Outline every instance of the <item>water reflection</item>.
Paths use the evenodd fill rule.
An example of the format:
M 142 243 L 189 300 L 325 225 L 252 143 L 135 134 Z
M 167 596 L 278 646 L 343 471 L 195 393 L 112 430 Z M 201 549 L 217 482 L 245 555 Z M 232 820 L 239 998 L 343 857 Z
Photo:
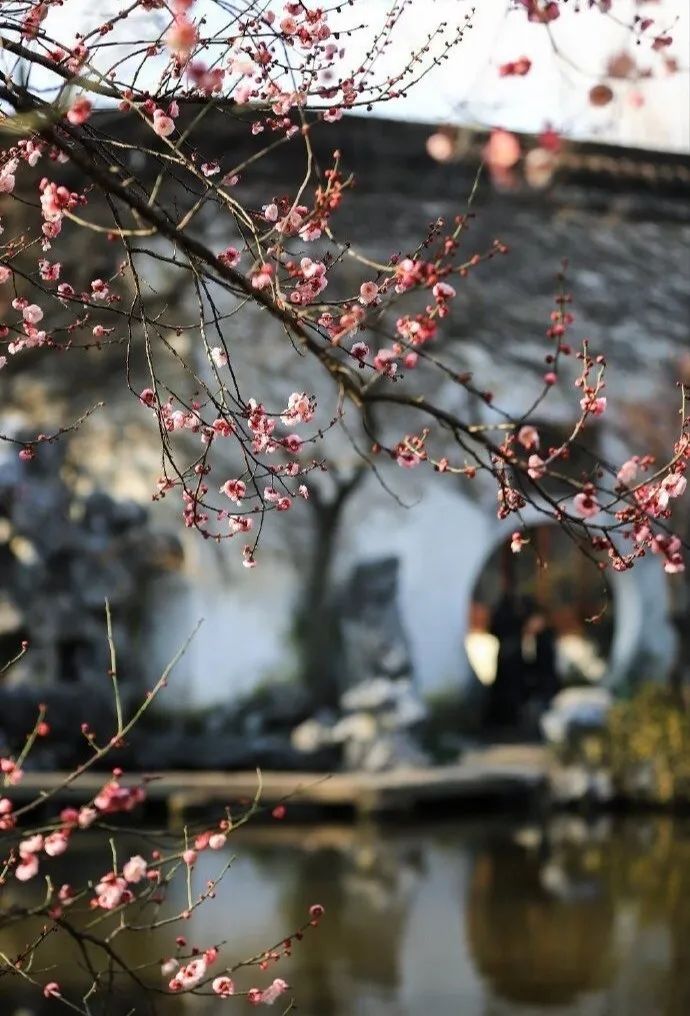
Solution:
M 235 958 L 251 955 L 299 924 L 309 903 L 320 901 L 327 907 L 327 920 L 275 971 L 291 982 L 302 1016 L 497 1016 L 549 1012 L 565 1016 L 603 1016 L 609 1014 L 676 1016 L 690 1012 L 690 821 L 654 817 L 586 822 L 578 818 L 559 817 L 538 825 L 488 818 L 410 828 L 370 826 L 254 827 L 238 834 L 232 848 L 238 857 L 213 906 L 189 920 L 187 938 L 202 945 L 227 939 L 223 954 Z M 54 1004 L 17 994 L 6 978 L 0 981 L 0 1012 L 14 1015 L 22 1004 L 35 1016 L 54 1012 Z M 228 1002 L 175 998 L 166 1011 L 177 1016 L 209 1016 L 228 1011 Z M 154 959 L 170 953 L 173 931 L 161 929 L 154 941 L 122 943 L 123 954 Z M 100 873 L 103 856 L 94 844 L 82 858 L 65 857 L 57 878 L 74 878 L 74 865 Z M 199 884 L 216 874 L 223 860 L 209 851 L 196 872 Z M 79 976 L 73 958 L 62 955 L 47 958 L 60 963 L 64 986 Z M 0 935 L 0 949 L 18 949 L 27 938 L 25 930 Z M 117 1016 L 136 1002 L 121 995 L 108 1011 Z M 241 983 L 262 983 L 257 973 Z
M 465 921 L 472 952 L 478 968 L 496 995 L 508 1001 L 536 1005 L 573 1004 L 583 993 L 599 990 L 609 984 L 615 972 L 614 945 L 614 902 L 608 889 L 601 847 L 587 838 L 584 844 L 554 842 L 548 833 L 527 851 L 517 842 L 498 835 L 479 852 L 474 864 L 467 897 Z

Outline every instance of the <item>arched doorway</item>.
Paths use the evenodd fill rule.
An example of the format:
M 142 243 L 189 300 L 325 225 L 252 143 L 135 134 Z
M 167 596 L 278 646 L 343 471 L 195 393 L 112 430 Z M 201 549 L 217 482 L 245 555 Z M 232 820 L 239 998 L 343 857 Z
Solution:
M 510 729 L 513 733 L 537 734 L 540 716 L 561 687 L 602 683 L 606 677 L 614 629 L 612 594 L 596 564 L 588 559 L 560 527 L 551 525 L 534 525 L 525 532 L 528 542 L 520 553 L 513 553 L 508 538 L 500 542 L 485 561 L 471 593 L 465 650 L 475 678 L 486 687 L 485 727 Z

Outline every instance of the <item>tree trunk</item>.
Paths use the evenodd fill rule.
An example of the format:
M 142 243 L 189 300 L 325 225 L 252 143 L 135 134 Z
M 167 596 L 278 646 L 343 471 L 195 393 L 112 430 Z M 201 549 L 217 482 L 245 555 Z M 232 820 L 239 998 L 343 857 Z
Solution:
M 306 579 L 296 619 L 295 632 L 297 638 L 301 680 L 312 696 L 315 707 L 336 707 L 339 697 L 337 663 L 339 656 L 339 638 L 338 621 L 331 588 L 332 568 L 339 525 L 345 504 L 363 477 L 365 471 L 358 471 L 346 482 L 340 482 L 334 495 L 328 499 L 318 492 L 313 490 L 310 502 L 313 512 L 314 529 Z

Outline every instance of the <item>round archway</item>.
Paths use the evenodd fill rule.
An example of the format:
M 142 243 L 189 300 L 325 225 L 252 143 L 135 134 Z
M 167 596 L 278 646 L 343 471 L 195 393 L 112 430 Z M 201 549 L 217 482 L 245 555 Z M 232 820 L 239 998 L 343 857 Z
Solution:
M 614 633 L 612 592 L 596 565 L 588 559 L 561 528 L 551 525 L 534 525 L 526 531 L 527 543 L 520 553 L 513 553 L 509 539 L 504 539 L 493 548 L 477 577 L 471 594 L 465 649 L 475 678 L 488 688 L 485 720 L 488 726 L 526 728 L 535 727 L 541 714 L 561 687 L 599 683 L 606 677 Z

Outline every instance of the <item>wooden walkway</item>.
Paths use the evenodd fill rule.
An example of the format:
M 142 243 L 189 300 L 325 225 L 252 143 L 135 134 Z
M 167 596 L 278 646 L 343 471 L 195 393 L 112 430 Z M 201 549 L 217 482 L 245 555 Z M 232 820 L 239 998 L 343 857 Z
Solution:
M 538 746 L 493 746 L 467 753 L 458 764 L 438 767 L 401 769 L 380 773 L 342 773 L 330 774 L 263 771 L 260 778 L 261 804 L 270 807 L 283 803 L 327 809 L 348 809 L 360 814 L 403 812 L 416 807 L 438 803 L 533 792 L 543 785 L 547 775 L 547 757 L 544 749 Z M 166 803 L 171 818 L 180 818 L 188 809 L 253 800 L 259 790 L 259 778 L 256 772 L 166 771 L 154 776 L 148 784 L 146 797 L 151 801 Z M 91 772 L 85 774 L 68 787 L 61 788 L 67 773 L 28 773 L 12 791 L 14 800 L 29 800 L 40 794 L 60 788 L 54 796 L 62 802 L 84 803 L 94 796 L 107 779 L 107 774 Z M 144 774 L 129 773 L 122 784 L 138 783 Z

